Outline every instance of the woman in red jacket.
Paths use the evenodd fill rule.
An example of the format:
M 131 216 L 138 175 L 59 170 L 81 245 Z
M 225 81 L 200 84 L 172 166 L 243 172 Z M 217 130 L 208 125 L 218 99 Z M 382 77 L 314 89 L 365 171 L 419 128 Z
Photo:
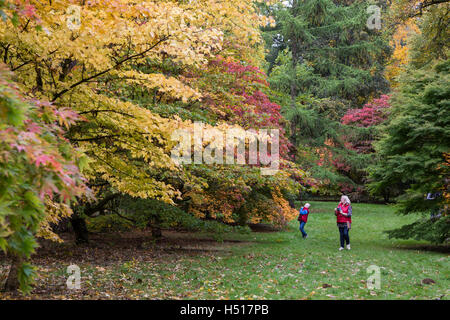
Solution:
M 340 245 L 339 251 L 344 250 L 344 244 L 347 243 L 347 249 L 350 250 L 350 246 L 349 231 L 351 227 L 351 223 L 352 209 L 350 199 L 346 196 L 342 196 L 340 202 L 338 206 L 335 210 L 335 214 L 337 218 L 337 224 L 340 234 Z

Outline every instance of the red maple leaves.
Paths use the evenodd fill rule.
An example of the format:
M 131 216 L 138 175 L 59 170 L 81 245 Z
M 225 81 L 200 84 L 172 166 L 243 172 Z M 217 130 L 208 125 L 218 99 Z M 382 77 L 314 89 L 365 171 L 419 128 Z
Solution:
M 245 129 L 279 129 L 280 133 L 280 156 L 287 159 L 289 150 L 292 146 L 285 134 L 284 125 L 284 119 L 280 112 L 281 108 L 278 104 L 272 102 L 269 97 L 264 91 L 268 90 L 269 85 L 266 79 L 266 74 L 257 67 L 249 65 L 244 65 L 240 62 L 220 57 L 211 62 L 211 66 L 218 68 L 221 72 L 233 75 L 234 80 L 228 90 L 236 96 L 238 101 L 231 105 L 226 106 L 231 113 L 229 120 L 231 123 L 240 125 Z
M 342 117 L 341 122 L 346 125 L 353 125 L 361 127 L 369 127 L 377 125 L 387 120 L 389 113 L 388 109 L 390 108 L 389 99 L 391 98 L 387 95 L 383 95 L 379 97 L 381 98 L 375 99 L 371 102 L 366 104 L 360 109 L 352 109 L 348 110 L 346 114 Z

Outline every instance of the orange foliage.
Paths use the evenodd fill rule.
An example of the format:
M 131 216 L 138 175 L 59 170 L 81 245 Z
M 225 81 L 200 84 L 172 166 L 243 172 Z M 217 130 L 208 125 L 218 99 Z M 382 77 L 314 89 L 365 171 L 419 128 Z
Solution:
M 297 210 L 289 205 L 289 203 L 282 195 L 279 188 L 275 186 L 275 190 L 272 192 L 272 196 L 276 205 L 279 207 L 279 212 L 273 216 L 273 222 L 277 225 L 283 226 L 285 225 L 290 221 L 296 218 L 298 214 Z

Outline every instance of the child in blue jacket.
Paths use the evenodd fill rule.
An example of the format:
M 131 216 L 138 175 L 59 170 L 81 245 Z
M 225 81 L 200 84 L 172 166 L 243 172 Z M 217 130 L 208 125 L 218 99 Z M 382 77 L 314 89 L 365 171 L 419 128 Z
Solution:
M 299 223 L 300 221 L 300 225 L 299 229 L 301 232 L 304 239 L 306 239 L 308 236 L 304 229 L 304 227 L 307 222 L 308 217 L 309 213 L 310 204 L 308 203 L 307 203 L 301 208 L 300 209 L 300 213 L 298 219 Z

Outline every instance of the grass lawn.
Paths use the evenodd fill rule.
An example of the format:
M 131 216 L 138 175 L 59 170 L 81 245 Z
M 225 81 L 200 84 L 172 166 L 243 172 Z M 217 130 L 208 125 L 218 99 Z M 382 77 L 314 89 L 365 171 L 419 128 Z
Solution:
M 69 298 L 106 299 L 110 298 L 149 299 L 449 299 L 450 277 L 448 247 L 431 246 L 424 242 L 389 239 L 382 232 L 416 220 L 418 216 L 400 216 L 393 214 L 393 209 L 385 205 L 353 204 L 353 224 L 350 232 L 351 250 L 338 251 L 339 235 L 333 211 L 336 203 L 312 202 L 311 213 L 305 228 L 309 235 L 308 239 L 302 240 L 297 221 L 292 221 L 287 231 L 268 233 L 234 234 L 227 235 L 223 243 L 214 244 L 208 235 L 194 235 L 201 245 L 197 246 L 188 240 L 182 241 L 179 245 L 163 248 L 153 243 L 130 251 L 125 258 L 111 260 L 100 259 L 102 248 L 86 248 L 83 258 L 73 257 L 72 263 L 80 265 L 82 277 L 81 290 L 73 291 L 65 289 L 66 274 L 65 269 L 71 262 L 61 257 L 71 255 L 75 245 L 67 243 L 59 246 L 60 255 L 54 254 L 51 260 L 38 259 L 34 262 L 38 267 L 40 278 L 30 298 Z M 366 283 L 368 277 L 367 268 L 373 264 L 380 268 L 381 288 L 369 290 Z M 422 284 L 424 278 L 432 278 L 436 283 Z M 121 251 L 110 242 L 112 252 Z M 10 296 L 0 296 L 0 298 L 15 298 Z

